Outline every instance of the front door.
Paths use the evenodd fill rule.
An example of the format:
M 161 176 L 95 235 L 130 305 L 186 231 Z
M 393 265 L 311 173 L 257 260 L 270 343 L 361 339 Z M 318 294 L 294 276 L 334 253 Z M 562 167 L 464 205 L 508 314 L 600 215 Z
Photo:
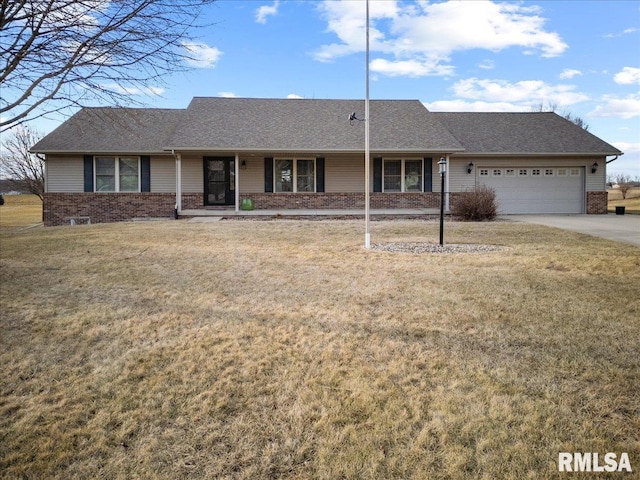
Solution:
M 205 197 L 204 201 L 205 205 L 233 205 L 235 202 L 235 157 L 204 157 L 204 191 Z

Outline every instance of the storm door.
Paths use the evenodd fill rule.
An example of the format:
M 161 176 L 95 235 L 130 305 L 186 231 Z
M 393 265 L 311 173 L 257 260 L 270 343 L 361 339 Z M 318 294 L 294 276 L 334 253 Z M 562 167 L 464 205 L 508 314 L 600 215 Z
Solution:
M 204 183 L 205 205 L 233 205 L 235 202 L 235 157 L 204 157 Z

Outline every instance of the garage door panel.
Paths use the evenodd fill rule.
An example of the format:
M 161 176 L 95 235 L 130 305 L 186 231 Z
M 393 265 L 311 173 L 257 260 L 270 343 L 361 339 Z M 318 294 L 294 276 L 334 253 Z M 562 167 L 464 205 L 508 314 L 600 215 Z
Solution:
M 508 214 L 568 213 L 583 213 L 584 197 L 584 168 L 569 167 L 563 168 L 529 168 L 507 167 L 497 168 L 478 167 L 478 183 L 492 187 L 496 192 L 499 213 Z

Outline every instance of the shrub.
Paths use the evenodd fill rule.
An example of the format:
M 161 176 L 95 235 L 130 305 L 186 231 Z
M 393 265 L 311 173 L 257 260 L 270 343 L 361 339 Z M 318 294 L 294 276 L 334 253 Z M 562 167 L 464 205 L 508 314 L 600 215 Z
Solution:
M 466 221 L 474 221 L 493 220 L 497 214 L 497 206 L 495 190 L 487 186 L 477 186 L 474 190 L 466 192 L 456 197 L 451 208 L 451 214 L 460 219 Z

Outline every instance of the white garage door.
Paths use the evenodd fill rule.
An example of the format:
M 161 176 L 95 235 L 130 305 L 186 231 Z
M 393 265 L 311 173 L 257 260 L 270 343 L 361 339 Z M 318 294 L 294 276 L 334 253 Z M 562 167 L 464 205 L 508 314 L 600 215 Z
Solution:
M 510 214 L 584 213 L 584 167 L 561 167 L 535 168 L 513 167 L 478 167 L 477 171 L 479 184 L 490 186 L 496 191 L 499 213 Z

